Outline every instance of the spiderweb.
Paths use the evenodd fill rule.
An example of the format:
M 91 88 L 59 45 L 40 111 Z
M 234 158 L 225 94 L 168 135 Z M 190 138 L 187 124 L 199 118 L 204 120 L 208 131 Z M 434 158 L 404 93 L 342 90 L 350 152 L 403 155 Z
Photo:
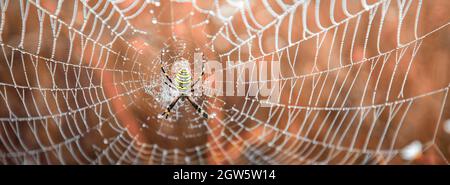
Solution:
M 0 107 L 0 160 L 3 164 L 339 164 L 448 163 L 450 141 L 446 127 L 450 127 L 448 93 L 450 87 L 449 54 L 449 15 L 446 9 L 449 5 L 448 1 L 394 0 L 329 1 L 247 0 L 182 0 L 170 1 L 148 0 L 135 1 L 119 0 L 74 1 L 0 0 L 1 17 L 0 28 Z M 198 92 L 210 90 L 214 92 L 219 84 L 234 88 L 233 83 L 250 88 L 254 84 L 280 84 L 278 101 L 268 101 L 260 96 L 229 96 L 217 94 L 201 93 L 193 99 L 211 115 L 211 119 L 204 119 L 186 102 L 177 103 L 169 120 L 158 117 L 174 97 L 173 92 L 165 83 L 165 76 L 161 73 L 160 64 L 171 65 L 160 53 L 171 49 L 170 40 L 184 40 L 187 44 L 185 56 L 192 59 L 198 50 L 209 60 L 215 60 L 223 64 L 234 61 L 252 65 L 265 61 L 280 64 L 280 76 L 268 79 L 254 78 L 214 80 L 215 86 L 199 85 L 193 88 Z M 235 65 L 214 73 L 221 73 L 239 66 Z M 250 70 L 246 76 L 253 76 L 255 71 Z M 180 50 L 170 50 L 176 54 Z

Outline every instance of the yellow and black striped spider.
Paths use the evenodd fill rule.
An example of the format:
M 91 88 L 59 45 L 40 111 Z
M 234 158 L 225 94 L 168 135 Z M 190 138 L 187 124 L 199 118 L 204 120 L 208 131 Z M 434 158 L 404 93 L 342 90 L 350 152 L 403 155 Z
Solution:
M 202 62 L 202 70 L 201 74 L 198 79 L 194 83 L 192 80 L 193 77 L 190 70 L 187 66 L 177 69 L 176 75 L 174 80 L 171 79 L 167 73 L 167 70 L 165 70 L 162 61 L 162 55 L 161 60 L 160 66 L 163 74 L 164 74 L 168 81 L 164 81 L 164 84 L 177 91 L 181 94 L 173 100 L 162 114 L 162 117 L 165 117 L 167 119 L 172 109 L 177 103 L 179 100 L 183 101 L 187 99 L 197 112 L 205 118 L 207 119 L 209 117 L 206 111 L 203 110 L 198 104 L 194 102 L 192 96 L 194 93 L 194 86 L 200 81 L 204 74 L 204 70 L 203 61 Z M 176 60 L 182 60 L 181 58 Z M 161 54 L 164 55 L 164 52 Z

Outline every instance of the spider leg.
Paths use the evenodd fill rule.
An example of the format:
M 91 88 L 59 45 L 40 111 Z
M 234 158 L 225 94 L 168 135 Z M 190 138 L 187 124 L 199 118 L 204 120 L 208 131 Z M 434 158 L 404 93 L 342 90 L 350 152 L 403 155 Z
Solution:
M 162 115 L 163 117 L 164 115 L 166 119 L 167 119 L 170 112 L 173 107 L 174 107 L 181 97 L 184 97 L 182 96 L 178 96 L 174 101 L 173 100 L 171 104 L 170 104 Z
M 166 78 L 168 79 L 170 83 L 173 83 L 172 79 L 169 77 L 165 70 L 162 66 L 161 64 L 161 69 Z
M 209 116 L 208 115 L 198 104 L 194 102 L 190 96 L 187 96 L 187 98 L 191 104 L 198 112 L 199 113 L 205 118 L 208 119 Z
M 192 84 L 190 90 L 191 88 L 191 93 L 194 93 L 194 87 L 200 79 L 199 79 Z
M 165 81 L 164 80 L 164 84 L 165 84 L 171 88 L 175 90 L 178 90 L 176 87 L 175 88 L 173 84 L 170 84 Z
M 203 77 L 205 73 L 204 72 L 205 67 L 203 61 L 202 63 L 202 70 L 200 75 L 197 80 L 193 83 L 192 82 L 191 89 L 191 93 L 195 92 L 194 91 L 194 87 Z M 204 56 L 205 55 L 202 55 L 202 59 L 205 60 L 206 60 Z
M 201 75 L 193 84 L 192 82 L 191 89 L 191 93 L 194 93 L 194 87 L 201 79 L 202 81 L 202 78 L 204 74 L 203 70 L 201 74 Z
M 169 86 L 169 87 L 175 89 L 176 90 L 178 89 L 174 87 L 172 79 L 170 78 L 162 66 L 161 64 L 161 69 L 163 73 L 170 83 L 170 84 L 165 81 L 164 82 L 165 84 Z
M 163 66 L 162 61 L 161 59 L 161 65 L 160 63 L 161 71 L 162 71 L 164 75 L 170 83 L 170 84 L 166 82 L 164 82 L 165 84 L 174 89 L 178 89 L 176 88 L 175 88 L 173 84 L 174 84 L 172 80 L 167 73 Z

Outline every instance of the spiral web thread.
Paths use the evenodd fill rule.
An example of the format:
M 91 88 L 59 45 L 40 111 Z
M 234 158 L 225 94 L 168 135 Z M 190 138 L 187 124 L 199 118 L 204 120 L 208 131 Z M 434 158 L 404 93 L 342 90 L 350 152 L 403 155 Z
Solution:
M 429 50 L 422 50 L 448 35 L 449 17 L 437 17 L 436 25 L 424 20 L 424 7 L 436 6 L 434 1 L 409 0 L 349 1 L 284 1 L 280 0 L 244 1 L 235 0 L 217 1 L 111 1 L 63 1 L 1 0 L 0 43 L 1 47 L 0 90 L 0 161 L 4 164 L 191 164 L 378 164 L 410 162 L 401 154 L 413 140 L 421 143 L 420 153 L 434 150 L 445 164 L 448 158 L 438 143 L 448 111 L 448 93 L 450 86 L 447 60 L 442 63 L 424 58 Z M 280 83 L 279 102 L 269 102 L 253 96 L 224 96 L 206 95 L 196 99 L 206 111 L 217 116 L 207 121 L 194 113 L 187 117 L 188 131 L 173 135 L 168 130 L 178 127 L 180 123 L 156 118 L 164 108 L 148 90 L 164 88 L 159 66 L 159 52 L 167 38 L 157 29 L 170 27 L 170 36 L 178 36 L 180 25 L 193 31 L 197 46 L 211 58 L 223 63 L 240 60 L 247 64 L 262 61 L 281 62 L 281 77 L 264 80 L 247 80 L 243 82 L 246 86 L 267 83 Z M 190 146 L 164 145 L 160 143 L 192 139 L 207 140 Z M 441 65 L 445 78 L 432 79 L 432 69 L 426 66 Z M 190 11 L 173 13 L 178 6 L 188 6 Z M 175 114 L 187 114 L 177 109 L 187 105 L 178 105 Z M 145 134 L 154 131 L 160 140 Z M 432 85 L 422 87 L 419 81 L 426 83 L 432 81 Z M 422 69 L 427 75 L 419 75 Z

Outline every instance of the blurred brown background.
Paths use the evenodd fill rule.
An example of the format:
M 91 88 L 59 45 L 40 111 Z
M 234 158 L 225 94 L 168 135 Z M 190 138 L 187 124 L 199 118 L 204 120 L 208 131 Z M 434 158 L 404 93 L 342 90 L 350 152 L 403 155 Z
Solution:
M 450 157 L 450 117 L 448 92 L 450 79 L 449 49 L 450 45 L 449 29 L 450 13 L 446 10 L 450 2 L 445 0 L 425 1 L 377 1 L 302 1 L 282 0 L 244 1 L 237 0 L 219 1 L 108 1 L 1 1 L 0 52 L 0 72 L 0 160 L 2 164 L 273 164 L 447 164 Z M 161 77 L 159 62 L 160 51 L 174 36 L 189 43 L 189 53 L 198 47 L 209 60 L 256 62 L 263 60 L 281 63 L 282 79 L 281 99 L 278 105 L 271 108 L 258 106 L 259 97 L 202 97 L 197 99 L 208 111 L 216 114 L 215 119 L 201 120 L 189 106 L 180 106 L 183 119 L 169 121 L 156 118 L 164 109 L 156 98 L 145 93 L 144 87 Z

